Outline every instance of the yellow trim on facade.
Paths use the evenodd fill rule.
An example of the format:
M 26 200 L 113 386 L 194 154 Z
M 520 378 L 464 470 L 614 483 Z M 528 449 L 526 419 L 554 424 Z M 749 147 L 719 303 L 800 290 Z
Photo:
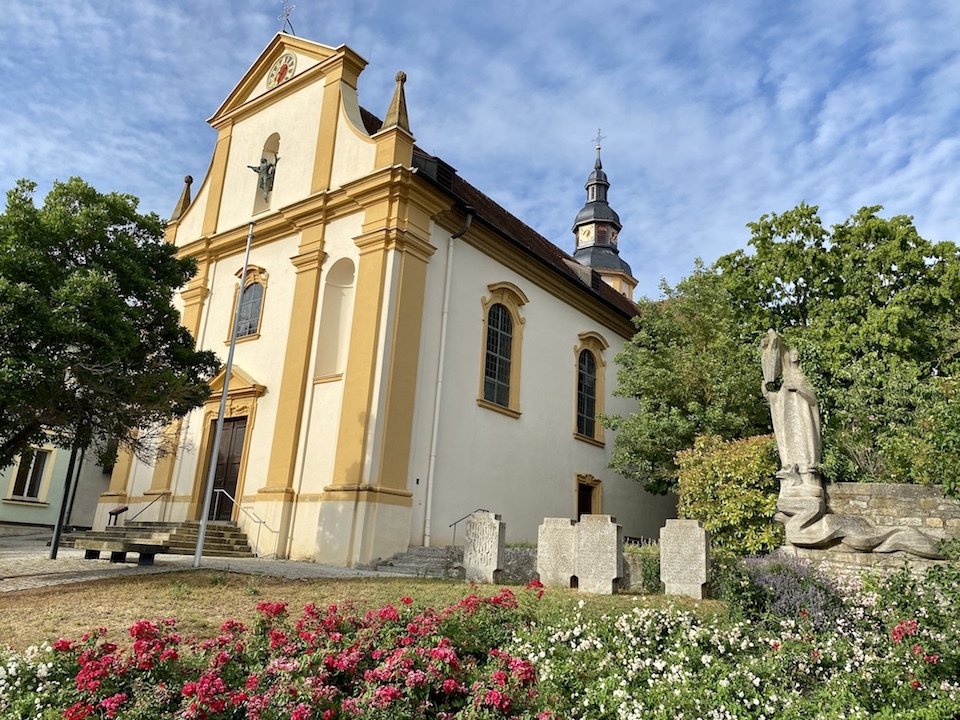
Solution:
M 299 247 L 300 253 L 290 260 L 295 267 L 295 281 L 287 343 L 284 354 L 274 430 L 267 475 L 266 488 L 288 488 L 292 486 L 308 384 L 314 328 L 319 294 L 322 264 L 326 256 L 323 250 L 325 225 L 317 224 L 303 230 Z
M 470 230 L 462 237 L 465 242 L 502 265 L 510 268 L 525 278 L 563 302 L 626 339 L 631 339 L 637 330 L 631 321 L 587 294 L 576 289 L 575 281 L 568 277 L 559 275 L 553 270 L 505 240 L 498 234 L 478 223 L 474 223 Z
M 236 342 L 243 342 L 257 339 L 260 337 L 268 284 L 269 274 L 266 269 L 255 265 L 248 265 L 246 278 L 240 279 L 243 269 L 242 267 L 236 271 L 235 275 L 240 281 L 234 287 L 234 294 L 231 306 L 230 319 L 226 329 L 225 344 L 229 345 L 236 318 L 237 301 L 241 291 L 254 284 L 260 284 L 263 288 L 256 331 L 237 338 Z
M 149 493 L 158 494 L 169 492 L 171 485 L 178 453 L 182 419 L 178 419 L 163 429 L 163 442 L 167 447 L 167 452 L 158 458 L 154 467 Z
M 224 419 L 247 417 L 247 422 L 235 497 L 242 497 L 252 435 L 255 422 L 258 399 L 266 392 L 266 387 L 255 382 L 240 368 L 234 364 L 231 374 L 230 386 L 227 390 L 227 402 Z M 214 437 L 213 426 L 219 413 L 219 408 L 224 381 L 224 372 L 222 371 L 210 382 L 211 392 L 203 407 L 201 440 L 198 451 L 199 456 L 187 513 L 188 519 L 196 520 L 201 519 L 206 481 L 209 470 L 210 455 Z
M 232 123 L 219 128 L 219 133 L 207 179 L 210 184 L 201 230 L 201 235 L 208 236 L 217 232 L 221 202 L 225 180 L 232 134 Z

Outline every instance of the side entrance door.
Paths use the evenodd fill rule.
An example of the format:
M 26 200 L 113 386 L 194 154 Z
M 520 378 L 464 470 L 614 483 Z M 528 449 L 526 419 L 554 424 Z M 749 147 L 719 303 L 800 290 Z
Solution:
M 233 504 L 223 491 L 236 500 L 238 482 L 247 421 L 246 417 L 225 419 L 221 439 L 214 478 L 214 490 L 208 520 L 219 521 L 227 521 L 232 520 Z M 211 430 L 213 434 L 216 430 L 216 421 L 214 421 Z

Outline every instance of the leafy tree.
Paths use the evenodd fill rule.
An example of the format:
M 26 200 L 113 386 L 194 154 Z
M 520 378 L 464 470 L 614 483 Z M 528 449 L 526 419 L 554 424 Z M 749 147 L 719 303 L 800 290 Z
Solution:
M 637 333 L 618 356 L 618 396 L 636 398 L 638 410 L 625 416 L 606 416 L 601 419 L 605 426 L 619 431 L 615 441 L 611 466 L 623 475 L 642 482 L 646 490 L 660 494 L 675 489 L 677 475 L 676 452 L 692 447 L 695 436 L 707 434 L 729 439 L 769 432 L 769 413 L 759 391 L 760 377 L 756 348 L 743 342 L 736 313 L 719 274 L 698 261 L 693 274 L 673 288 L 662 282 L 663 300 L 642 299 L 638 304 Z
M 717 263 L 741 324 L 741 339 L 752 342 L 770 327 L 778 329 L 789 343 L 799 349 L 804 370 L 817 392 L 824 421 L 824 471 L 832 480 L 880 480 L 954 483 L 952 473 L 945 474 L 943 458 L 960 456 L 960 401 L 951 385 L 960 368 L 958 333 L 960 326 L 960 253 L 952 242 L 931 243 L 920 236 L 910 217 L 880 218 L 880 206 L 865 207 L 827 232 L 814 207 L 803 204 L 781 215 L 766 215 L 750 225 L 752 253 L 739 251 L 721 258 Z
M 673 289 L 663 285 L 663 301 L 640 301 L 636 335 L 620 356 L 619 395 L 638 398 L 638 410 L 624 417 L 604 418 L 605 425 L 619 430 L 611 466 L 656 492 L 675 488 L 675 452 L 692 447 L 695 436 L 709 433 L 729 440 L 767 432 L 770 416 L 759 395 L 760 373 L 756 342 L 772 326 L 800 351 L 803 369 L 817 391 L 823 422 L 823 470 L 827 479 L 942 483 L 948 492 L 960 492 L 955 470 L 960 457 L 960 295 L 960 252 L 952 242 L 931 243 L 920 236 L 909 217 L 880 218 L 879 207 L 866 207 L 831 229 L 824 228 L 815 207 L 803 204 L 782 214 L 764 215 L 750 227 L 750 248 L 727 255 L 708 268 L 698 261 L 693 274 Z
M 198 352 L 171 301 L 174 290 L 187 282 L 197 270 L 193 259 L 177 257 L 175 248 L 163 241 L 163 223 L 155 214 L 139 215 L 136 197 L 114 193 L 101 194 L 76 177 L 65 183 L 55 183 L 40 209 L 33 202 L 34 183 L 22 180 L 7 195 L 6 211 L 0 215 L 0 467 L 9 465 L 22 450 L 47 438 L 62 446 L 100 444 L 114 437 L 140 451 L 149 451 L 149 431 L 134 439 L 129 432 L 136 428 L 159 428 L 201 404 L 210 392 L 206 382 L 220 365 L 213 352 Z

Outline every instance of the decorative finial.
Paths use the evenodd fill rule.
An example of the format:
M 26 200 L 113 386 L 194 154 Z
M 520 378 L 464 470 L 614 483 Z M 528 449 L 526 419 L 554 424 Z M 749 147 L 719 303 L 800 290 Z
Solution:
M 291 36 L 296 34 L 289 17 L 292 11 L 296 9 L 296 5 L 290 5 L 288 0 L 282 0 L 284 7 L 282 14 L 276 18 L 282 22 L 281 28 L 281 32 L 285 32 L 285 28 L 289 26 Z
M 599 151 L 601 148 L 601 142 L 606 138 L 601 133 L 601 128 L 598 128 L 598 132 L 596 138 L 595 137 L 596 149 Z
M 407 78 L 406 73 L 399 71 L 396 75 L 396 89 L 384 120 L 383 129 L 387 129 L 395 126 L 409 133 L 410 129 L 406 105 L 404 89 L 404 84 Z
M 179 220 L 186 211 L 191 202 L 191 191 L 190 187 L 193 181 L 193 177 L 187 174 L 184 178 L 184 186 L 181 195 L 170 219 L 171 222 Z
M 595 141 L 596 145 L 597 156 L 594 168 L 598 170 L 602 168 L 601 157 L 601 143 L 605 138 L 605 136 L 602 136 L 600 127 L 598 131 Z

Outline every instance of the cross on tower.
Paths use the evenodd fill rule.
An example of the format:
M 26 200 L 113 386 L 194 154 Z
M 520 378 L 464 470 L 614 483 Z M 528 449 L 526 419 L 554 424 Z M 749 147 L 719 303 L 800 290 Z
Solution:
M 288 25 L 290 29 L 290 34 L 295 35 L 295 31 L 289 18 L 292 11 L 296 9 L 296 5 L 290 5 L 288 0 L 282 0 L 284 7 L 282 14 L 278 16 L 278 20 L 282 21 L 281 31 L 284 31 Z
M 601 130 L 602 129 L 598 128 L 598 132 L 595 141 L 597 149 L 600 149 L 602 140 L 606 137 L 601 135 Z

